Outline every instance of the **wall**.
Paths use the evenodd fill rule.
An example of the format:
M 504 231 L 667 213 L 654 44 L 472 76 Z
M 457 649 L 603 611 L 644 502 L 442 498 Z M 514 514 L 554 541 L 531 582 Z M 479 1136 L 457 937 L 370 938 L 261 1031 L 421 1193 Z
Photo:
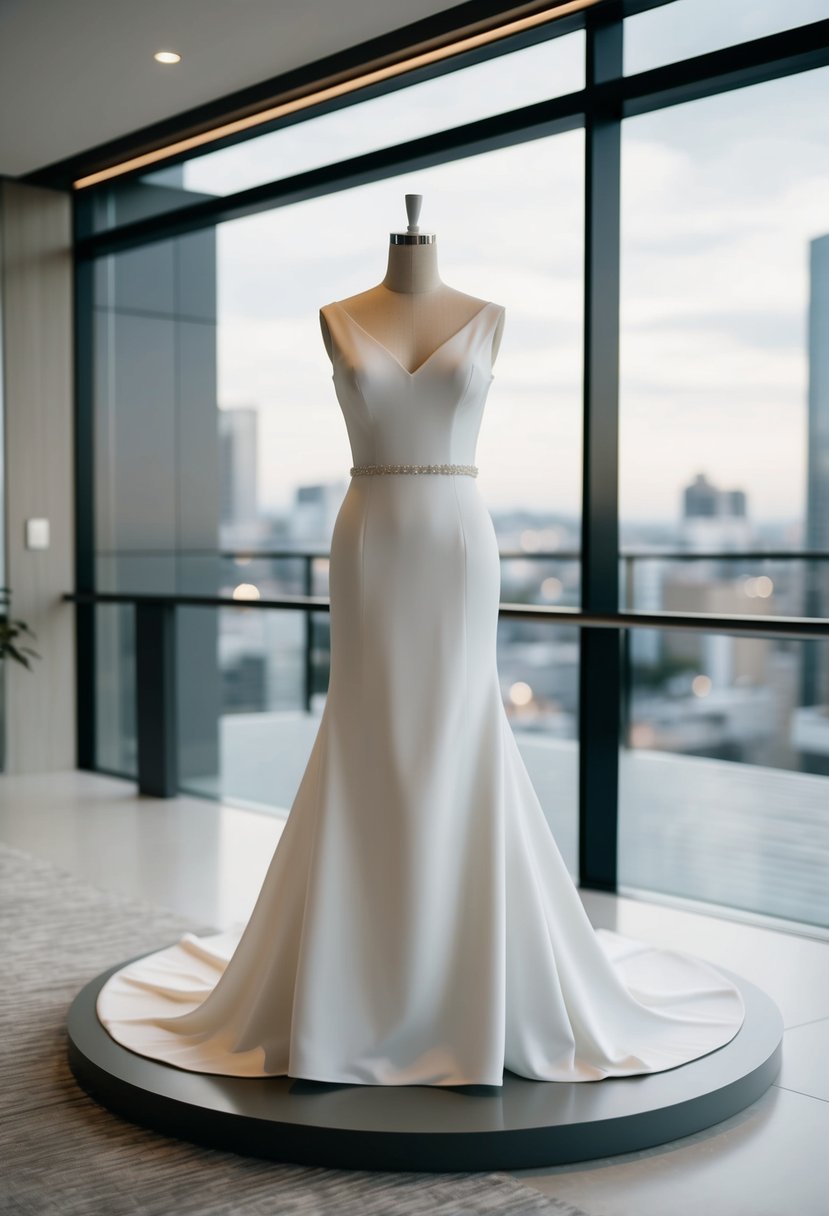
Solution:
M 6 720 L 5 771 L 18 773 L 74 768 L 76 760 L 75 663 L 74 607 L 59 598 L 74 586 L 73 401 L 71 207 L 70 195 L 0 179 L 0 322 L 2 326 L 5 471 L 6 585 L 12 589 L 12 617 L 24 619 L 38 635 L 31 643 L 42 657 L 33 660 L 31 673 L 13 661 L 4 661 Z M 52 531 L 49 549 L 32 551 L 25 547 L 25 519 L 32 517 L 47 517 Z

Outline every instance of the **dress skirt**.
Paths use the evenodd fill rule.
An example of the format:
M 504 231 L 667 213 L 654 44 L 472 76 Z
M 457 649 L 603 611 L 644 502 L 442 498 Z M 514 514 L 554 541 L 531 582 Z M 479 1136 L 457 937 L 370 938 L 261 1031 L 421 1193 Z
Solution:
M 281 1075 L 357 1084 L 501 1085 L 505 1069 L 537 1080 L 584 1081 L 664 1070 L 713 1050 L 733 1038 L 744 1017 L 739 989 L 703 960 L 592 928 L 539 804 L 503 706 L 495 657 L 501 568 L 493 523 L 475 479 L 462 474 L 353 476 L 336 521 L 330 553 L 331 661 L 329 688 L 313 749 L 259 897 L 243 933 L 185 939 L 118 972 L 99 994 L 98 1015 L 114 1037 L 136 1051 L 186 1069 L 233 1075 Z

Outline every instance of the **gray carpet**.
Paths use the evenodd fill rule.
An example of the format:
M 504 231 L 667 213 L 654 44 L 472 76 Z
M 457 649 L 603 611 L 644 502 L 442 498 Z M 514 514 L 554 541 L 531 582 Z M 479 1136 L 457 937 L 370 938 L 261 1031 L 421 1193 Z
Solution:
M 202 931 L 208 927 L 185 924 L 179 916 L 92 888 L 46 862 L 0 844 L 0 1213 L 4 1216 L 72 1216 L 77 1213 L 111 1216 L 272 1216 L 312 1216 L 317 1213 L 362 1216 L 473 1216 L 484 1214 L 586 1216 L 571 1204 L 546 1197 L 506 1174 L 435 1175 L 355 1172 L 278 1165 L 177 1142 L 134 1126 L 99 1107 L 77 1087 L 67 1066 L 64 1024 L 69 1003 L 82 985 L 116 961 L 159 947 L 187 929 Z

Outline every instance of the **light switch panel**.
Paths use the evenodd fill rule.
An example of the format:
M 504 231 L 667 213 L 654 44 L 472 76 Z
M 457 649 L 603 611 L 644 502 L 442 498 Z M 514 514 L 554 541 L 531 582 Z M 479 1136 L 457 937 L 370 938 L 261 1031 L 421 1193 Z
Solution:
M 26 547 L 30 549 L 48 549 L 50 542 L 50 529 L 49 518 L 31 518 L 26 521 Z

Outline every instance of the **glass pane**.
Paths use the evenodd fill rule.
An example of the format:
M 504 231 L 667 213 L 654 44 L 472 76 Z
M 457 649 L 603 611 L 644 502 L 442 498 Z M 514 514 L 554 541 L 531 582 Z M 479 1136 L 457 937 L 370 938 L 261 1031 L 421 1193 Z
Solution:
M 330 659 L 330 636 L 328 612 L 311 614 L 309 634 L 305 613 L 286 610 L 263 610 L 241 606 L 235 609 L 184 608 L 178 609 L 179 685 L 179 726 L 181 787 L 187 791 L 278 814 L 287 814 L 308 759 L 326 697 Z M 275 583 L 263 576 L 259 586 L 263 597 L 278 593 Z M 214 663 L 200 661 L 212 643 Z
M 479 482 L 504 553 L 504 597 L 530 602 L 578 605 L 581 441 L 582 187 L 583 135 L 577 131 L 434 168 L 416 176 L 354 189 L 99 260 L 95 281 L 96 581 L 101 590 L 233 596 L 238 601 L 327 592 L 327 555 L 333 524 L 347 486 L 351 454 L 319 328 L 318 307 L 378 282 L 384 272 L 389 228 L 401 223 L 404 191 L 418 189 L 426 195 L 425 223 L 439 231 L 442 275 L 452 285 L 507 305 L 507 326 L 478 447 Z M 177 624 L 182 788 L 286 810 L 328 679 L 328 614 L 314 619 L 309 653 L 303 613 L 244 609 L 181 608 Z M 100 743 L 100 764 L 135 765 L 135 741 L 114 713 L 105 728 L 119 736 Z M 298 734 L 290 745 L 292 761 L 275 779 L 267 731 L 291 719 Z M 512 684 L 534 686 L 526 659 L 509 658 L 515 636 L 503 652 Z M 516 197 L 513 182 L 533 176 L 535 193 Z M 116 662 L 117 638 L 102 644 L 102 661 Z M 548 688 L 541 717 L 553 731 Z M 262 749 L 261 761 L 249 763 L 252 737 Z M 556 732 L 573 708 L 564 698 Z M 530 705 L 522 705 L 522 730 L 529 730 Z
M 277 814 L 288 813 L 314 742 L 324 698 L 315 695 L 306 711 L 304 676 L 306 633 L 304 612 L 247 608 L 228 609 L 188 608 L 179 610 L 179 645 L 189 632 L 212 633 L 214 660 L 211 666 L 184 661 L 180 665 L 180 751 L 183 789 Z M 271 590 L 265 579 L 262 589 L 263 597 Z M 198 723 L 190 716 L 195 709 Z
M 498 628 L 498 669 L 504 705 L 522 757 L 564 860 L 574 880 L 578 881 L 578 730 L 579 644 L 578 629 L 547 622 L 537 622 L 501 617 Z
M 191 571 L 178 569 L 179 558 L 186 553 L 208 553 L 214 568 L 220 515 L 219 454 L 216 387 L 216 266 L 215 231 L 208 230 L 100 259 L 96 265 L 94 327 L 95 529 L 101 587 L 113 591 L 216 591 L 216 570 L 200 570 L 194 582 Z
M 137 740 L 135 662 L 135 611 L 131 605 L 103 604 L 95 607 L 96 686 L 95 691 L 96 717 L 96 765 L 100 770 L 137 780 Z
M 584 33 L 578 31 L 415 84 L 262 134 L 230 147 L 196 156 L 182 164 L 95 191 L 94 228 L 98 230 L 187 205 L 209 196 L 223 196 L 330 164 L 576 91 L 584 87 Z
M 829 69 L 822 69 L 626 120 L 623 129 L 620 433 L 620 509 L 629 607 L 705 612 L 829 615 L 829 562 L 814 553 L 829 554 L 829 383 L 825 334 L 829 318 L 829 177 L 825 153 L 829 140 Z
M 750 556 L 709 556 L 674 550 L 672 557 L 648 551 L 648 540 L 629 546 L 623 558 L 622 593 L 625 610 L 648 612 L 660 611 L 705 613 L 718 615 L 799 616 L 825 616 L 829 605 L 829 554 L 824 558 L 803 559 L 780 552 L 775 558 L 765 557 L 748 542 Z M 643 523 L 640 537 L 652 537 L 655 530 Z
M 331 385 L 331 369 L 320 335 L 318 309 L 322 303 L 348 296 L 380 281 L 385 271 L 389 229 L 402 221 L 404 192 L 416 190 L 425 194 L 423 226 L 438 232 L 442 276 L 450 285 L 506 305 L 507 321 L 477 450 L 478 484 L 491 511 L 502 550 L 528 559 L 504 563 L 504 598 L 578 604 L 578 550 L 580 538 L 582 290 L 582 131 L 521 145 L 224 224 L 218 229 L 219 283 L 219 397 L 226 435 L 235 426 L 251 476 L 257 476 L 258 514 L 256 527 L 244 533 L 261 545 L 325 551 L 347 484 L 351 458 L 344 422 Z M 226 515 L 222 520 L 226 548 L 242 526 Z M 534 192 L 516 194 L 514 182 L 532 177 Z M 238 483 L 249 481 L 239 464 Z
M 625 720 L 620 779 L 620 881 L 624 886 L 692 898 L 829 927 L 829 646 L 829 642 L 774 640 L 635 629 L 628 638 Z
M 728 0 L 727 5 L 720 0 L 673 0 L 673 2 L 629 18 L 624 22 L 624 71 L 631 74 L 828 18 L 829 0 L 788 0 L 785 4 L 777 0 Z

